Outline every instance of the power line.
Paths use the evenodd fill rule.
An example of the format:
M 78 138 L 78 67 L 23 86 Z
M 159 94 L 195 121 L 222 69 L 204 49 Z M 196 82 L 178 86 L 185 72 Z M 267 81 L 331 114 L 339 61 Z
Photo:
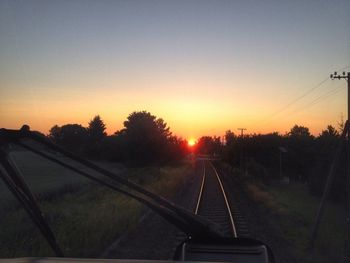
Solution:
M 313 106 L 318 103 L 325 100 L 330 97 L 335 95 L 341 91 L 342 89 L 343 91 L 344 86 L 340 85 L 333 89 L 324 93 L 317 97 L 309 103 L 306 105 L 303 106 L 305 107 L 295 109 L 294 111 L 286 113 L 289 115 L 287 116 L 289 116 L 293 115 L 302 111 Z M 275 121 L 279 120 L 284 117 L 286 116 L 284 115 L 282 115 L 275 118 Z
M 318 97 L 305 106 L 289 114 L 294 114 L 304 110 L 311 107 L 328 98 L 340 92 L 344 87 L 345 86 L 339 86 L 327 92 Z
M 291 112 L 288 113 L 289 116 L 295 114 L 313 106 L 326 99 L 340 92 L 344 87 L 343 86 L 339 86 L 319 96 L 312 101 L 308 104 L 301 108 L 296 109 L 295 111 Z M 283 116 L 280 116 L 277 120 L 281 118 Z
M 336 94 L 342 90 L 345 87 L 341 85 L 341 86 L 336 87 L 336 88 L 331 90 L 324 94 L 320 96 L 314 100 L 307 106 L 306 107 L 314 105 L 325 99 L 326 99 Z
M 315 90 L 322 86 L 322 85 L 330 79 L 327 77 L 319 83 L 310 89 L 308 90 L 298 97 L 290 102 L 285 106 L 273 113 L 268 117 L 263 120 L 263 122 L 265 122 L 272 118 L 281 113 L 297 102 L 305 97 Z M 337 70 L 338 71 L 342 71 L 347 69 L 350 68 L 350 65 L 349 65 Z
M 292 101 L 290 102 L 285 106 L 281 108 L 277 111 L 275 112 L 264 120 L 263 122 L 267 122 L 266 121 L 281 113 L 300 100 L 315 90 L 322 86 L 325 82 L 329 80 L 329 78 L 327 78 L 323 80 L 315 86 L 308 90 L 298 97 Z
M 338 71 L 342 71 L 350 68 L 350 65 L 349 65 L 345 67 L 337 70 Z
M 329 77 L 327 77 L 319 83 L 311 88 L 295 99 L 291 101 L 286 105 L 275 112 L 268 117 L 263 120 L 262 122 L 265 122 L 279 114 L 283 112 L 291 106 L 311 93 L 315 90 L 319 88 L 328 80 L 329 80 Z M 337 70 L 338 71 L 342 71 L 347 69 L 350 68 L 350 65 L 349 65 Z

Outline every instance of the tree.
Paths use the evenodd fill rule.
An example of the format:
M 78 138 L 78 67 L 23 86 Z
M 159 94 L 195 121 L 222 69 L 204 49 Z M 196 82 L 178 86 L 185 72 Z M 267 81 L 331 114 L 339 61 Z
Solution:
M 289 136 L 298 137 L 307 137 L 311 136 L 308 128 L 307 127 L 295 125 L 293 128 L 292 127 L 289 133 Z
M 279 175 L 279 147 L 284 145 L 284 138 L 276 132 L 268 134 L 254 134 L 243 136 L 236 136 L 229 130 L 225 134 L 226 142 L 223 151 L 223 158 L 233 166 L 244 166 L 250 175 L 253 175 L 260 179 L 266 180 L 267 181 Z
M 188 144 L 187 141 L 183 140 L 183 139 L 176 136 L 170 136 L 168 142 L 167 158 L 170 160 L 179 160 L 186 156 L 189 152 Z
M 107 136 L 101 142 L 100 153 L 99 157 L 105 160 L 122 162 L 126 161 L 126 153 L 127 149 L 126 144 L 124 137 L 119 134 L 113 134 L 115 135 Z
M 291 176 L 298 180 L 305 182 L 306 181 L 311 169 L 311 164 L 313 163 L 315 155 L 314 141 L 314 137 L 310 133 L 307 127 L 295 125 L 296 126 L 292 127 L 287 137 L 287 146 L 289 150 L 288 157 L 289 155 L 288 162 L 286 169 L 292 170 Z
M 53 140 L 53 142 L 57 143 L 58 145 L 61 139 L 61 128 L 57 125 L 55 125 L 50 129 L 49 134 L 49 138 Z
M 237 147 L 237 137 L 231 130 L 227 130 L 225 134 L 225 145 L 223 148 L 223 156 L 224 160 L 234 166 L 238 165 L 239 159 L 237 158 L 238 154 Z
M 340 121 L 338 123 L 339 132 L 342 133 L 344 129 L 345 126 L 344 117 L 342 113 L 340 116 Z
M 171 134 L 170 130 L 164 120 L 155 116 L 148 112 L 144 111 L 137 112 L 132 112 L 124 123 L 124 129 L 117 133 L 118 136 L 122 136 L 126 143 L 126 149 L 127 159 L 134 164 L 145 164 L 160 161 L 164 161 L 167 155 L 167 151 Z
M 320 137 L 338 137 L 339 135 L 338 131 L 331 125 L 328 125 L 326 130 L 323 130 L 321 133 Z
M 197 153 L 204 154 L 219 154 L 221 151 L 221 144 L 220 137 L 202 136 L 199 140 L 197 144 L 197 149 L 196 147 Z
M 148 112 L 144 111 L 140 111 L 138 112 L 134 112 L 129 115 L 126 121 L 124 121 L 124 127 L 125 127 L 124 131 L 128 134 L 136 133 L 140 133 L 140 131 L 142 131 L 159 136 L 164 138 L 168 138 L 171 134 L 170 129 L 164 121 L 163 119 L 159 118 L 157 120 L 156 116 L 152 115 Z
M 337 148 L 339 143 L 339 134 L 337 130 L 332 126 L 328 125 L 326 129 L 322 131 L 320 135 L 316 138 L 314 147 L 315 149 L 315 159 L 313 163 L 313 168 L 308 179 L 308 185 L 311 193 L 318 195 L 322 194 L 327 178 L 329 170 L 331 165 Z M 344 150 L 340 157 L 342 160 L 336 168 L 336 175 L 334 180 L 332 184 L 331 194 L 332 198 L 340 200 L 345 196 L 345 189 L 344 184 L 346 172 L 345 173 L 346 167 L 346 155 Z
M 231 130 L 227 130 L 225 134 L 225 137 L 226 145 L 232 145 L 236 139 L 237 137 Z
M 49 138 L 50 137 L 56 143 L 72 151 L 80 152 L 82 147 L 86 141 L 87 137 L 87 132 L 86 128 L 85 128 L 79 124 L 67 124 L 60 127 L 57 125 L 53 126 L 50 130 Z
M 107 135 L 105 131 L 106 129 L 106 127 L 103 121 L 99 115 L 96 115 L 89 123 L 87 130 L 89 137 L 90 140 L 94 142 L 97 142 L 101 140 Z
M 99 115 L 96 115 L 89 123 L 87 130 L 88 135 L 88 139 L 87 143 L 84 148 L 84 152 L 86 153 L 88 157 L 95 158 L 99 158 L 101 155 L 101 143 L 106 137 L 106 127 L 103 121 Z

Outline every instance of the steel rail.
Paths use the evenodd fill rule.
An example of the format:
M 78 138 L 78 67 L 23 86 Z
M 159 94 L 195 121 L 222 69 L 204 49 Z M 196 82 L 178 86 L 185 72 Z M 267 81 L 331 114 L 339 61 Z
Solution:
M 209 162 L 213 169 L 216 175 L 222 191 L 223 196 L 224 196 L 226 207 L 227 208 L 230 220 L 232 231 L 233 236 L 236 238 L 238 237 L 235 225 L 232 214 L 228 200 L 221 180 L 215 168 L 211 162 Z
M 202 197 L 203 190 L 205 182 L 206 175 L 205 170 L 205 163 L 203 166 L 203 175 L 201 185 L 200 191 L 198 197 L 198 199 L 195 211 L 194 213 L 197 215 L 198 213 L 199 207 Z
M 233 218 L 231 210 L 227 196 L 223 185 L 221 179 L 211 161 L 208 161 L 215 174 L 219 187 L 221 193 L 223 197 L 225 204 L 225 209 L 227 214 L 228 214 L 231 233 L 234 238 L 238 238 L 236 227 Z M 204 166 L 202 179 L 200 191 L 198 195 L 197 203 L 196 208 L 194 213 L 197 214 L 200 212 L 200 207 L 203 197 L 205 187 L 210 187 L 206 181 L 207 176 L 206 173 L 206 161 L 203 161 Z

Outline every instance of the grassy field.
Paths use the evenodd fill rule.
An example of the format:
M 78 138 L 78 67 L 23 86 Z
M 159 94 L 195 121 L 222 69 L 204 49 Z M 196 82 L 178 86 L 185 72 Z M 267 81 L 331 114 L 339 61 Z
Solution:
M 136 224 L 143 210 L 142 206 L 135 201 L 125 197 L 118 193 L 92 183 L 62 168 L 22 151 L 13 156 L 27 181 L 37 194 L 41 195 L 40 204 L 43 211 L 58 240 L 59 244 L 63 249 L 66 256 L 75 257 L 96 257 L 121 234 L 126 230 Z M 0 218 L 0 257 L 43 256 L 53 256 L 52 252 L 39 232 L 20 206 L 8 206 Z M 134 169 L 123 169 L 118 165 L 107 163 L 99 163 L 104 166 L 122 174 L 151 190 L 167 197 L 173 196 L 177 188 L 182 185 L 190 168 L 187 164 L 165 167 L 153 167 Z M 9 196 L 1 190 L 1 195 L 7 200 L 7 204 L 12 202 Z
M 28 151 L 14 151 L 9 155 L 21 172 L 24 178 L 34 193 L 38 194 L 42 194 L 55 191 L 60 191 L 66 188 L 76 188 L 90 182 L 89 180 L 61 166 L 34 154 Z M 8 203 L 13 197 L 2 181 L 0 181 L 0 204 Z M 113 163 L 103 162 L 96 162 L 97 164 L 114 172 L 122 175 L 125 171 L 121 165 Z M 80 169 L 91 172 L 89 169 L 66 158 L 59 156 L 54 156 L 57 158 L 70 164 L 71 164 Z
M 263 204 L 271 213 L 271 220 L 274 220 L 278 227 L 282 229 L 283 237 L 291 242 L 294 246 L 290 248 L 295 256 L 302 262 L 344 262 L 346 233 L 346 218 L 344 205 L 328 202 L 326 207 L 324 216 L 320 226 L 318 237 L 315 244 L 315 249 L 313 255 L 306 249 L 308 247 L 315 216 L 320 201 L 320 199 L 310 195 L 306 185 L 298 183 L 292 183 L 287 186 L 268 186 L 261 184 L 251 183 L 247 183 L 246 190 L 254 201 Z

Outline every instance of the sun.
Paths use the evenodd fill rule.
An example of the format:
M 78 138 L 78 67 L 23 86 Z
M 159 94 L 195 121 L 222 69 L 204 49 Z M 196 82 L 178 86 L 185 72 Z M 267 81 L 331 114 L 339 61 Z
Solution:
M 195 139 L 191 138 L 188 140 L 188 146 L 193 147 L 196 143 Z

